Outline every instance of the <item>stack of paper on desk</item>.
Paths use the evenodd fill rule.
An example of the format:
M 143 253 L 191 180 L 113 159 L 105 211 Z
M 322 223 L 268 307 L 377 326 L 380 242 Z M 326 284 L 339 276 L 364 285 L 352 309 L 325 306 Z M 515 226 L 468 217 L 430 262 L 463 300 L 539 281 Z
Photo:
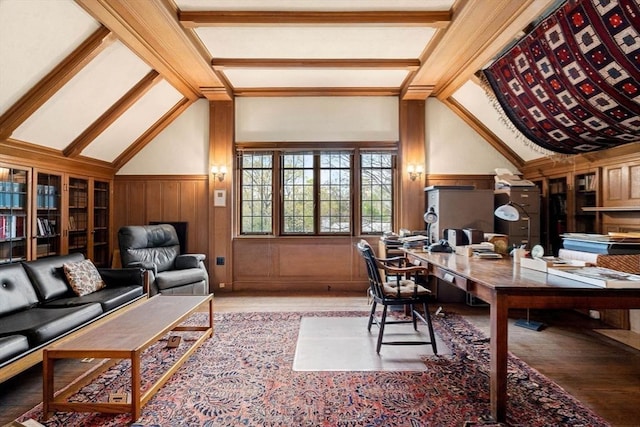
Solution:
M 548 274 L 552 274 L 591 284 L 602 287 L 611 288 L 640 288 L 640 275 L 636 275 L 615 270 L 599 267 L 581 267 L 577 268 L 548 268 Z
M 556 268 L 579 267 L 584 267 L 587 263 L 584 261 L 572 260 L 549 256 L 544 257 L 534 258 L 521 258 L 520 263 L 521 267 L 535 270 L 543 272 L 547 272 L 548 268 Z

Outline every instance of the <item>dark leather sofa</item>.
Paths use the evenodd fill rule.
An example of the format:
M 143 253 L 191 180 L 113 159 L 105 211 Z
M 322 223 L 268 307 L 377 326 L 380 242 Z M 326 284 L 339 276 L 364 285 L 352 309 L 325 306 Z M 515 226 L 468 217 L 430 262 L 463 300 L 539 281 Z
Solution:
M 83 254 L 75 254 L 51 257 L 28 262 L 0 265 L 0 382 L 41 361 L 41 350 L 49 344 L 139 299 L 144 298 L 144 281 L 143 270 L 139 268 L 117 269 L 98 269 L 106 287 L 84 296 L 77 296 L 68 284 L 62 267 L 65 264 L 84 260 Z
M 121 227 L 118 232 L 118 238 L 122 267 L 141 267 L 149 271 L 149 296 L 159 293 L 173 295 L 205 295 L 209 293 L 209 278 L 204 262 L 206 258 L 204 254 L 180 254 L 180 247 L 178 238 L 175 228 L 169 224 L 160 224 L 156 225 L 134 225 Z

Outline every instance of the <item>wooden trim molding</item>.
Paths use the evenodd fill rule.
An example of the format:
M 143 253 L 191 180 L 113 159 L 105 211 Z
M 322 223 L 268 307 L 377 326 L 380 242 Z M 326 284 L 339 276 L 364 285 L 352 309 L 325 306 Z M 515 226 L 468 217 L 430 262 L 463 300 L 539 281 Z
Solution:
M 211 62 L 214 69 L 221 70 L 229 68 L 348 68 L 371 69 L 402 69 L 413 71 L 417 69 L 420 65 L 419 59 L 327 59 L 305 58 L 288 59 L 240 58 L 213 58 Z
M 9 162 L 18 163 L 41 168 L 90 176 L 98 178 L 102 178 L 111 179 L 114 174 L 114 170 L 108 162 L 89 158 L 81 156 L 71 159 L 63 156 L 60 150 L 54 149 L 9 138 L 5 140 L 0 140 L 0 160 Z
M 367 87 L 318 87 L 314 88 L 308 87 L 285 87 L 275 88 L 272 87 L 268 88 L 234 88 L 234 96 L 239 97 L 294 97 L 298 96 L 303 97 L 315 97 L 326 96 L 330 97 L 345 96 L 351 97 L 364 96 L 399 96 L 400 92 L 399 88 Z
M 449 10 L 441 11 L 183 11 L 179 12 L 179 21 L 186 28 L 209 26 L 226 25 L 258 24 L 265 25 L 301 24 L 309 25 L 318 24 L 344 24 L 413 25 L 426 26 L 439 28 L 447 26 L 453 16 Z

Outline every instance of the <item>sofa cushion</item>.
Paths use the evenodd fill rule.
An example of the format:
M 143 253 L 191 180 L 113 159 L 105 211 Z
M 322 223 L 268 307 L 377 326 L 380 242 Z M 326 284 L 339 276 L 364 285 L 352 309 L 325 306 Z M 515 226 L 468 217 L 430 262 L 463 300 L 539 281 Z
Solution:
M 10 335 L 12 336 L 0 337 L 0 363 L 7 360 L 14 356 L 24 352 L 29 349 L 29 345 L 28 341 L 26 337 L 22 335 Z
M 0 316 L 28 308 L 38 303 L 38 298 L 34 289 L 24 269 L 21 264 L 5 264 L 0 267 Z
M 192 268 L 194 269 L 175 270 L 165 271 L 158 274 L 155 279 L 159 290 L 161 290 L 198 282 L 206 279 L 206 270 L 199 268 Z
M 130 286 L 108 287 L 96 292 L 87 295 L 70 297 L 53 300 L 42 306 L 45 308 L 70 307 L 93 303 L 100 303 L 104 312 L 110 311 L 118 307 L 143 295 L 143 287 L 138 285 L 128 285 Z
M 37 293 L 42 301 L 46 301 L 64 296 L 72 296 L 73 293 L 67 282 L 62 268 L 63 264 L 80 261 L 84 259 L 83 253 L 74 253 L 68 255 L 49 257 L 27 262 L 23 262 L 23 266 L 32 282 Z
M 63 269 L 68 282 L 75 294 L 79 296 L 82 296 L 90 294 L 102 289 L 106 286 L 93 262 L 88 259 L 76 262 L 63 264 Z
M 23 335 L 28 338 L 30 346 L 33 347 L 42 344 L 76 328 L 91 320 L 100 316 L 103 312 L 100 304 L 95 303 L 81 306 L 60 308 L 43 308 L 37 307 L 3 316 L 0 326 L 0 336 L 17 335 Z

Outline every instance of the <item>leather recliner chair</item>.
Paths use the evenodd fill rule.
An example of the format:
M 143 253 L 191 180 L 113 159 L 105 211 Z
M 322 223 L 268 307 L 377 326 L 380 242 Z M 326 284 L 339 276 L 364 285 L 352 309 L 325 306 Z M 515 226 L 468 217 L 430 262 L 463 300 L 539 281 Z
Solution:
M 209 278 L 204 262 L 205 254 L 180 254 L 179 240 L 175 228 L 169 224 L 160 224 L 158 225 L 126 226 L 121 227 L 118 232 L 118 238 L 122 267 L 140 267 L 149 271 L 149 297 L 158 293 L 174 295 L 205 295 L 209 293 Z

